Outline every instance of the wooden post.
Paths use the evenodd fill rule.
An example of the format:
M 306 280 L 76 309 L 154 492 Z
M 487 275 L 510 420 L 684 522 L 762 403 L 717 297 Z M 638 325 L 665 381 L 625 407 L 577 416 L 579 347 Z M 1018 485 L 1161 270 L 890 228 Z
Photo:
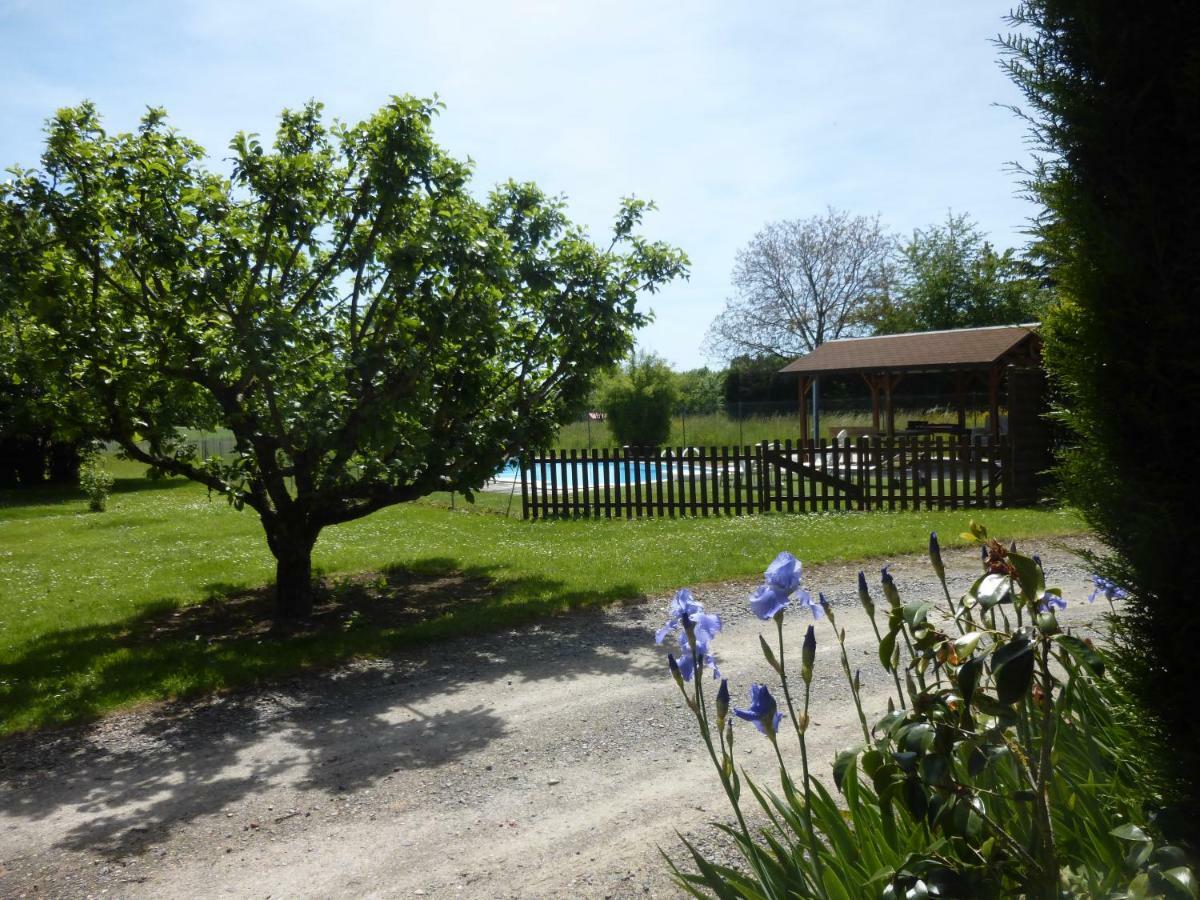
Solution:
M 862 377 L 867 385 L 871 393 L 873 432 L 877 435 L 880 429 L 879 390 L 879 384 L 875 376 L 868 375 L 863 372 Z
M 957 423 L 960 430 L 965 431 L 966 425 L 966 411 L 965 407 L 966 401 L 966 374 L 960 371 L 955 373 L 954 381 L 955 385 L 955 401 L 957 412 Z
M 882 376 L 884 384 L 887 425 L 887 433 L 889 437 L 895 437 L 895 417 L 892 392 L 899 384 L 902 379 L 903 375 L 890 375 L 886 374 Z
M 808 437 L 808 421 L 807 394 L 810 384 L 811 379 L 807 376 L 803 374 L 799 376 L 799 401 L 800 437 L 801 441 L 806 441 Z
M 1000 434 L 999 409 L 999 389 L 1002 372 L 999 366 L 992 366 L 988 374 L 990 433 L 991 437 L 998 441 Z

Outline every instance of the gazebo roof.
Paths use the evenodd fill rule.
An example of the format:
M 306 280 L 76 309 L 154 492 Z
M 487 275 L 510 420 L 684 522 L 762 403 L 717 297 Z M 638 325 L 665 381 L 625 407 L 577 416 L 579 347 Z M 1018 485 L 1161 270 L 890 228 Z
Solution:
M 987 369 L 1020 350 L 1029 351 L 1036 340 L 1036 323 L 1025 325 L 999 326 L 840 339 L 826 342 L 807 355 L 791 362 L 779 371 L 804 375 L 891 373 Z

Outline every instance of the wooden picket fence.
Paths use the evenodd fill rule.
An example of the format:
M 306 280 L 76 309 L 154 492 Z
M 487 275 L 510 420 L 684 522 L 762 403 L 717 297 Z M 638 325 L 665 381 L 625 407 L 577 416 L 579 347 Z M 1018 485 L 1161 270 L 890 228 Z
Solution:
M 1006 438 L 957 438 L 940 435 L 909 435 L 841 443 L 777 441 L 737 447 L 549 451 L 520 460 L 522 517 L 535 519 L 556 517 L 605 518 L 754 515 L 770 512 L 993 508 L 1007 506 L 1005 485 L 1012 451 Z

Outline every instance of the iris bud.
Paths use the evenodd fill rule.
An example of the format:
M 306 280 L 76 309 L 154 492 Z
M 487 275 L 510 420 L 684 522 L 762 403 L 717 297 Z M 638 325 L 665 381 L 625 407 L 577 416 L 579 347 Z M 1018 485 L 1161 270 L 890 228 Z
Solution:
M 809 624 L 804 640 L 802 648 L 802 677 L 806 683 L 811 682 L 813 667 L 815 662 L 816 642 L 814 627 Z
M 683 688 L 684 684 L 684 680 L 680 669 L 678 663 L 673 654 L 668 654 L 668 664 L 672 676 L 678 685 Z
M 716 708 L 718 727 L 718 731 L 724 727 L 730 704 L 730 696 L 728 686 L 727 679 L 722 679 L 721 684 L 716 696 Z
M 940 580 L 945 581 L 945 569 L 940 550 L 940 547 L 936 531 L 930 532 L 929 547 L 929 554 L 932 567 Z
M 874 619 L 875 613 L 875 607 L 869 592 L 864 571 L 858 572 L 858 594 L 860 602 L 870 618 Z

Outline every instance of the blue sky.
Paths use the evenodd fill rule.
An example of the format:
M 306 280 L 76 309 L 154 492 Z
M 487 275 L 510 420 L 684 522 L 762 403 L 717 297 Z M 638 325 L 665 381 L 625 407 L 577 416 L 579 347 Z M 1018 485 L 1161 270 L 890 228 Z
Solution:
M 1027 160 L 1024 127 L 1003 105 L 1020 101 L 999 67 L 992 39 L 1005 30 L 1006 0 L 730 2 L 533 2 L 401 2 L 233 0 L 69 3 L 52 0 L 0 0 L 0 166 L 36 163 L 43 121 L 55 108 L 89 98 L 97 102 L 111 130 L 129 130 L 146 105 L 165 105 L 175 125 L 220 157 L 238 129 L 270 134 L 279 109 L 317 97 L 332 115 L 350 121 L 367 115 L 394 94 L 439 95 L 448 106 L 436 125 L 439 140 L 450 152 L 475 159 L 479 192 L 504 178 L 530 179 L 569 198 L 571 214 L 599 239 L 606 235 L 620 196 L 635 194 L 658 202 L 645 232 L 683 247 L 692 259 L 692 276 L 647 301 L 657 320 L 640 334 L 640 345 L 683 367 L 702 365 L 704 332 L 725 301 L 735 254 L 765 222 L 816 215 L 829 206 L 874 215 L 900 234 L 944 219 L 948 209 L 969 213 L 999 247 L 1020 246 L 1033 207 L 1021 198 L 1010 165 Z

